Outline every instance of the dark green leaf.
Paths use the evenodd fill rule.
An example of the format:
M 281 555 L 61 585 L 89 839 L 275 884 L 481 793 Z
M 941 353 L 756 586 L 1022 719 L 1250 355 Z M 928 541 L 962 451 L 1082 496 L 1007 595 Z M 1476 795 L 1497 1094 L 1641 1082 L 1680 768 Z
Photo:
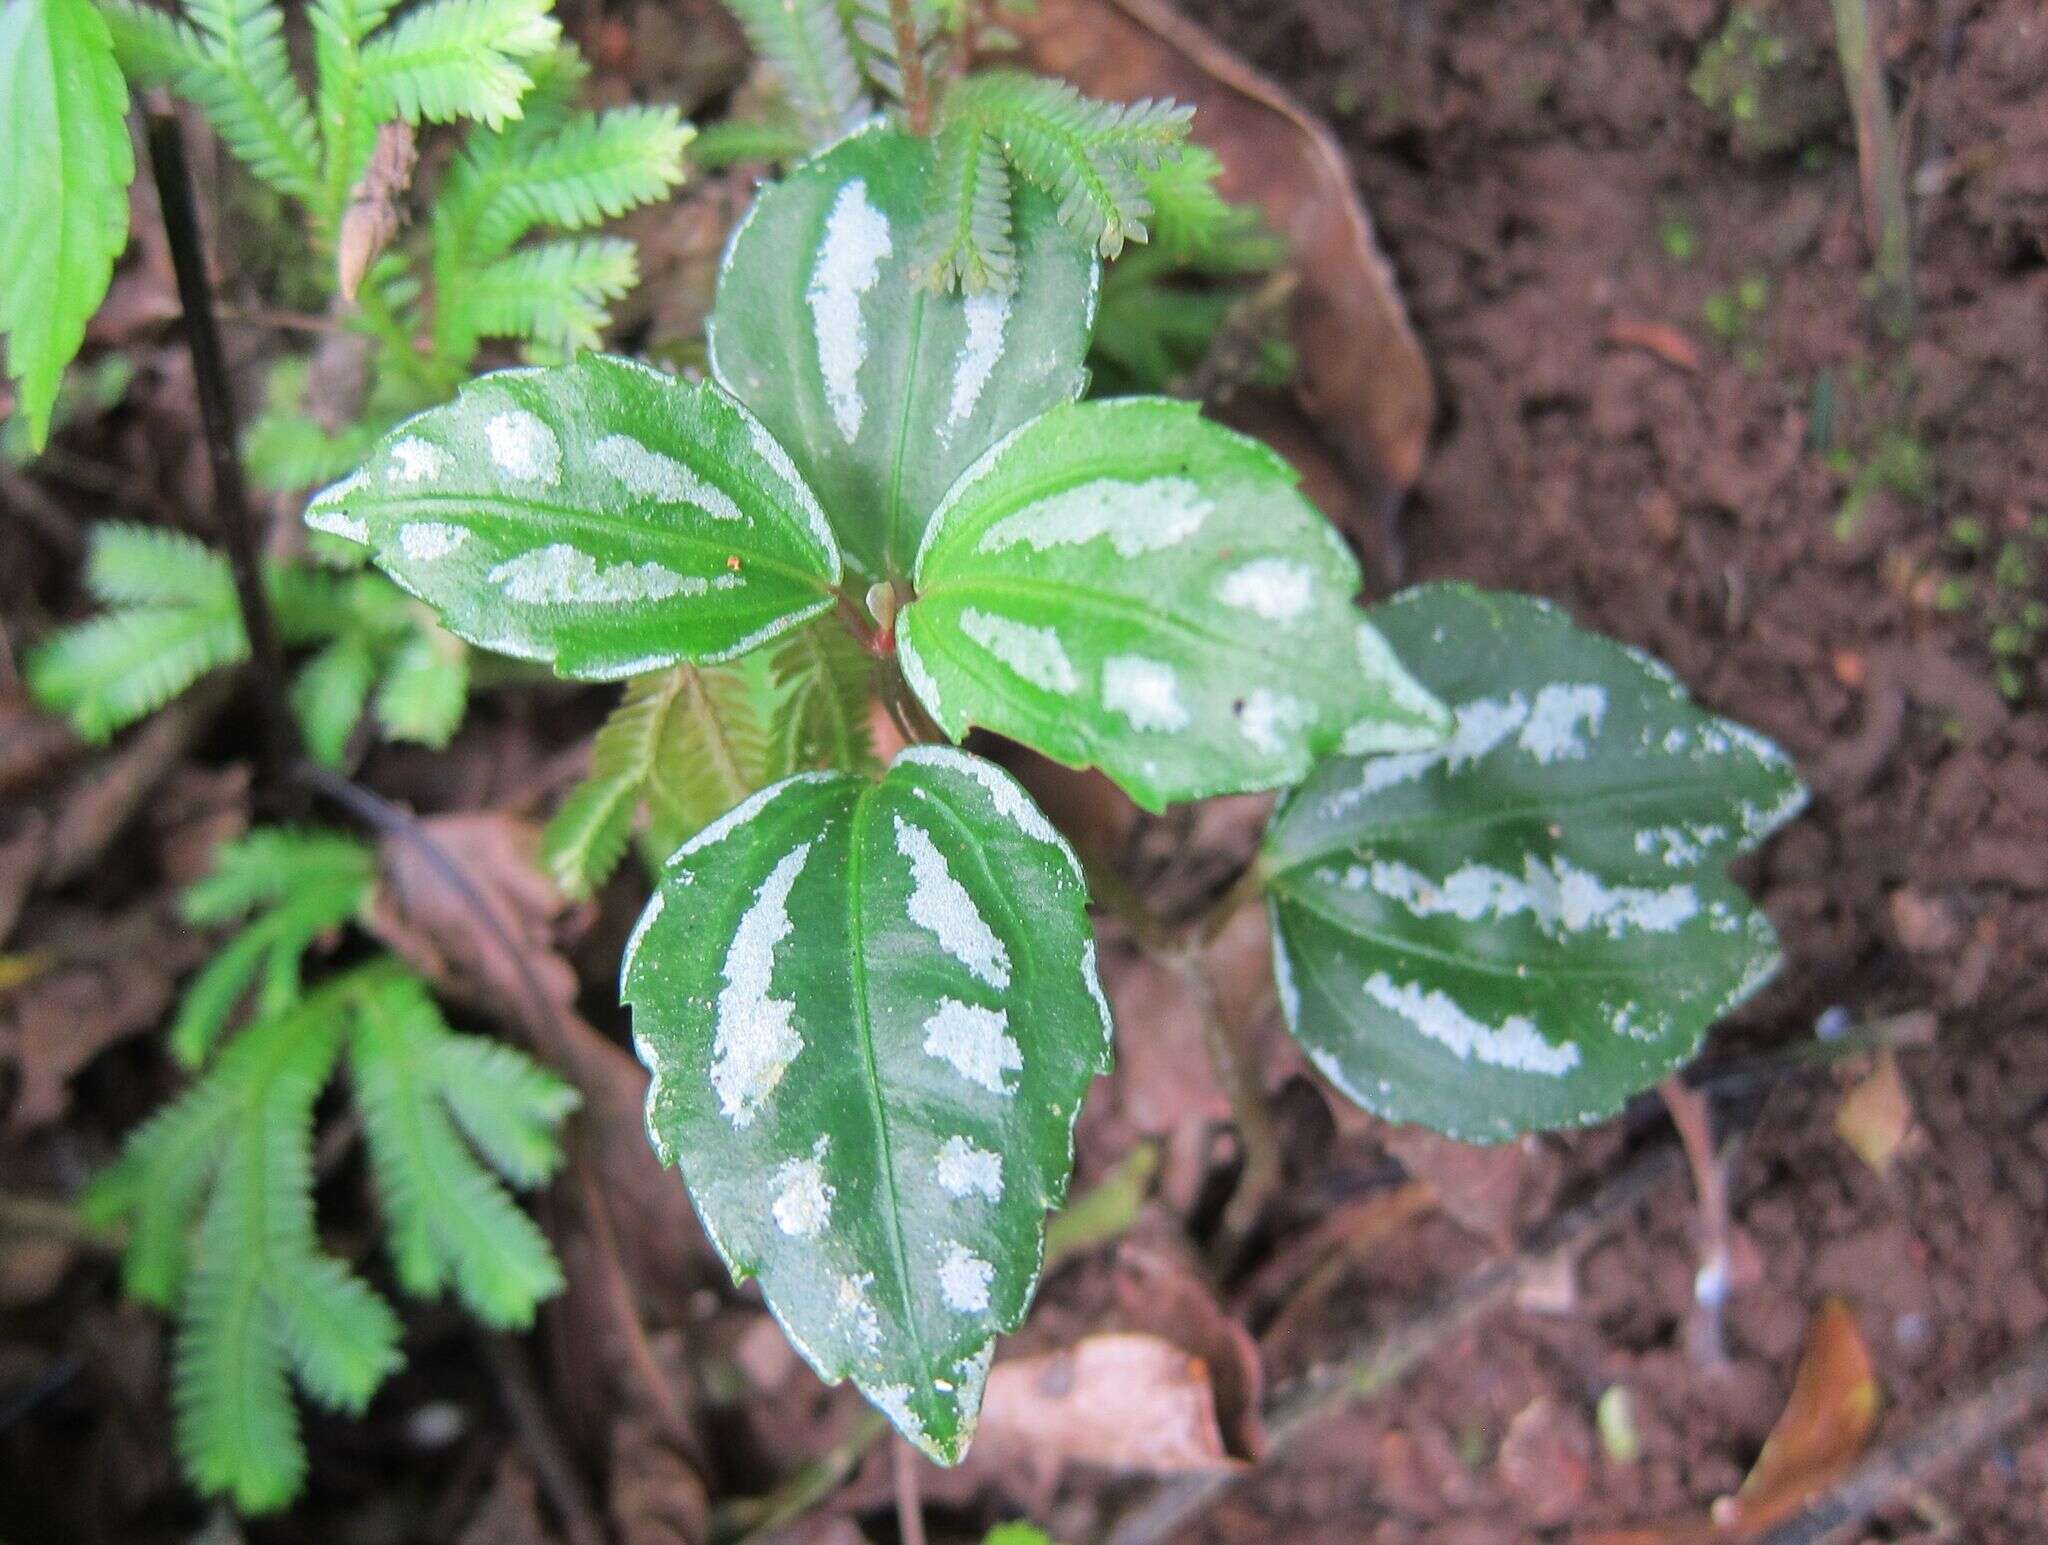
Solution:
M 615 680 L 688 660 L 720 660 L 741 654 L 828 608 L 840 576 L 839 553 L 815 501 L 770 435 L 741 407 L 713 386 L 686 383 L 622 359 L 589 355 L 559 369 L 502 371 L 476 380 L 451 404 L 420 415 L 387 435 L 364 470 L 318 495 L 306 512 L 309 526 L 370 545 L 380 568 L 440 611 L 450 630 L 485 649 L 550 662 L 566 677 Z
M 1090 1079 L 1110 1064 L 1108 1013 L 1097 983 L 1084 886 L 1071 852 L 1006 772 L 957 750 L 929 747 L 904 751 L 881 782 L 846 774 L 803 774 L 761 791 L 676 852 L 627 952 L 623 981 L 641 1054 L 654 1072 L 649 1127 L 669 1162 L 681 1161 L 702 1219 L 737 1277 L 759 1276 L 771 1306 L 809 1362 L 829 1381 L 850 1376 L 911 1440 L 943 1463 L 958 1460 L 970 1439 L 996 1334 L 1020 1323 L 1039 1274 L 1044 1215 L 1066 1192 L 1075 1117 Z
M 1012 236 L 1022 280 L 1014 293 L 940 294 L 919 279 L 933 199 L 933 145 L 876 123 L 848 138 L 763 191 L 728 251 L 709 332 L 714 371 L 787 446 L 827 510 L 852 566 L 870 577 L 907 573 L 928 519 L 951 483 L 989 444 L 1042 409 L 1080 395 L 1099 270 L 1090 252 L 1059 228 L 1049 199 L 1031 188 L 1017 190 Z
M 1303 776 L 1315 755 L 1346 745 L 1403 750 L 1435 743 L 1448 721 L 1352 605 L 1360 575 L 1338 535 L 1297 491 L 1295 473 L 1267 448 L 1201 419 L 1193 404 L 1136 398 L 1057 407 L 1007 439 L 960 480 L 935 519 L 916 563 L 917 598 L 897 618 L 903 671 L 926 708 L 953 739 L 981 724 L 1073 766 L 1098 765 L 1150 810 L 1178 800 L 1278 786 Z
M 1772 928 L 1722 870 L 1799 811 L 1805 795 L 1783 754 L 1752 732 L 1699 710 L 1660 663 L 1577 627 L 1544 602 L 1445 584 L 1411 591 L 1371 613 L 1388 640 L 1456 714 L 1453 736 L 1433 752 L 1324 762 L 1276 814 L 1266 845 L 1278 975 L 1289 1022 L 1315 1062 L 1346 1094 L 1380 1115 L 1477 1141 L 1599 1120 L 1693 1055 L 1707 1027 L 1766 981 L 1779 960 Z

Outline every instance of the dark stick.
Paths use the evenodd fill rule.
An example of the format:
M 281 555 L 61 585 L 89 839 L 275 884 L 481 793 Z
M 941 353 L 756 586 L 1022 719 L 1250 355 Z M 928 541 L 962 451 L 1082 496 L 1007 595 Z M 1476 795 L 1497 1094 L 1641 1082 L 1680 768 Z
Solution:
M 1863 1537 L 1863 1527 L 1872 1516 L 1954 1469 L 2048 1405 L 2048 1338 L 2037 1338 L 1998 1368 L 1983 1387 L 1945 1403 L 1905 1438 L 1873 1453 L 1800 1516 L 1763 1535 L 1756 1545 L 1843 1545 Z
M 287 789 L 295 739 L 285 697 L 284 656 L 263 581 L 261 558 L 238 451 L 237 422 L 208 280 L 194 192 L 179 121 L 171 112 L 152 112 L 147 119 L 150 157 L 178 289 L 215 494 L 217 520 L 227 549 L 254 669 L 261 724 L 260 757 L 267 787 L 276 795 Z

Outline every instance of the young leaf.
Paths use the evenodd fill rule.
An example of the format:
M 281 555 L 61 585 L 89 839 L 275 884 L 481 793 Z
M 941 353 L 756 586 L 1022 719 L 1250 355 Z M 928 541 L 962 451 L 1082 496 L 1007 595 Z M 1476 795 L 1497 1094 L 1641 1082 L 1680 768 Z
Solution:
M 6 337 L 8 370 L 20 383 L 19 410 L 28 423 L 31 445 L 39 451 L 45 442 L 64 370 L 83 342 L 85 325 L 104 296 L 128 233 L 128 187 L 135 170 L 126 121 L 127 94 L 107 25 L 90 0 L 7 0 L 0 8 L 0 184 L 7 205 L 0 217 L 0 333 Z
M 205 63 L 205 48 L 192 28 L 179 18 L 145 0 L 101 0 L 97 8 L 108 28 L 117 64 L 129 85 L 138 89 L 176 85 L 185 74 Z
M 390 658 L 376 692 L 374 707 L 378 723 L 391 740 L 416 742 L 439 750 L 447 745 L 459 727 L 468 703 L 469 669 L 467 649 L 458 639 L 425 621 L 422 625 Z
M 270 0 L 188 0 L 188 12 L 204 47 L 205 59 L 177 82 L 181 90 L 200 105 L 213 129 L 256 176 L 285 194 L 317 210 L 322 197 L 318 134 L 312 113 L 294 76 L 283 32 L 284 9 Z
M 869 716 L 874 700 L 874 661 L 846 628 L 821 622 L 795 633 L 778 645 L 771 660 L 779 698 L 768 759 L 769 778 L 780 778 L 796 772 L 817 769 L 879 773 Z
M 1352 1099 L 1392 1121 L 1422 1123 L 1460 1139 L 1484 1141 L 1598 1120 L 1694 1055 L 1707 1027 L 1766 981 L 1779 961 L 1771 926 L 1722 871 L 1799 811 L 1805 794 L 1781 752 L 1750 731 L 1699 710 L 1662 665 L 1621 644 L 1575 628 L 1561 610 L 1528 598 L 1439 584 L 1406 593 L 1371 613 L 1388 640 L 1455 712 L 1455 733 L 1439 748 L 1409 755 L 1325 761 L 1277 812 L 1265 846 L 1277 970 L 1288 1021 L 1318 1067 Z
M 470 383 L 453 403 L 418 416 L 387 435 L 363 471 L 317 495 L 306 512 L 309 526 L 370 545 L 377 565 L 439 611 L 450 630 L 485 649 L 550 662 L 568 678 L 618 679 L 687 660 L 714 661 L 740 654 L 829 608 L 841 573 L 838 550 L 813 497 L 773 439 L 752 416 L 714 386 L 686 383 L 624 360 L 589 355 L 559 369 L 503 371 Z
M 897 617 L 898 650 L 906 677 L 933 718 L 956 740 L 978 723 L 1073 766 L 1098 765 L 1145 807 L 1290 783 L 1341 741 L 1401 750 L 1434 743 L 1448 722 L 1351 603 L 1360 576 L 1336 531 L 1298 494 L 1294 472 L 1267 448 L 1202 419 L 1191 403 L 1132 398 L 1055 408 L 1002 442 L 955 486 L 929 528 L 916 565 L 917 598 Z
M 1050 201 L 1032 189 L 1019 190 L 1012 213 L 1020 283 L 1011 293 L 942 294 L 917 281 L 934 171 L 933 145 L 876 123 L 803 165 L 762 193 L 728 249 L 708 334 L 714 374 L 786 444 L 833 519 L 851 566 L 871 578 L 907 572 L 925 527 L 944 492 L 982 449 L 1037 412 L 1080 395 L 1099 267 L 1091 254 L 1058 227 Z
M 769 1303 L 806 1359 L 829 1381 L 850 1376 L 912 1442 L 943 1464 L 959 1460 L 971 1436 L 996 1335 L 1021 1323 L 1040 1270 L 1044 1213 L 1065 1195 L 1075 1117 L 1089 1081 L 1110 1065 L 1109 1016 L 1097 982 L 1084 885 L 1072 853 L 1006 772 L 957 750 L 927 747 L 904 751 L 881 782 L 846 774 L 799 774 L 756 795 L 677 851 L 627 950 L 623 979 L 639 1049 L 653 1071 L 649 1128 L 668 1162 L 687 1154 L 686 1179 L 709 1232 L 738 1279 L 759 1275 Z
M 349 1061 L 361 1105 L 371 1164 L 387 1211 L 395 1269 L 408 1293 L 436 1295 L 449 1281 L 476 1316 L 497 1327 L 526 1327 L 540 1301 L 561 1290 L 562 1273 L 544 1235 L 465 1142 L 455 1123 L 472 1124 L 486 1153 L 512 1155 L 518 1180 L 530 1183 L 545 1177 L 559 1160 L 552 1129 L 577 1103 L 573 1090 L 501 1046 L 495 1059 L 459 1050 L 473 1039 L 450 1032 L 423 986 L 408 974 L 392 970 L 367 980 L 359 994 Z M 481 1074 L 486 1082 L 459 1089 L 458 1082 Z
M 523 63 L 554 49 L 561 27 L 548 13 L 552 0 L 428 0 L 370 41 L 361 51 L 361 91 L 373 115 L 380 121 L 398 117 L 412 123 L 474 118 L 494 128 L 520 114 L 520 98 L 533 82 Z
M 588 238 L 544 243 L 523 248 L 465 276 L 456 293 L 443 303 L 454 309 L 460 325 L 448 331 L 460 334 L 449 347 L 456 357 L 466 357 L 479 337 L 517 337 L 570 351 L 595 348 L 610 320 L 608 304 L 629 292 L 638 281 L 637 248 L 623 238 Z
M 290 704 L 309 751 L 315 760 L 331 768 L 342 765 L 350 735 L 360 720 L 376 677 L 377 661 L 365 640 L 347 633 L 325 647 L 297 673 L 289 691 Z
M 812 143 L 824 143 L 860 121 L 871 109 L 862 87 L 850 37 L 837 0 L 725 0 L 758 57 L 779 75 L 786 97 L 804 121 Z
M 213 605 L 146 607 L 109 613 L 60 632 L 43 642 L 29 658 L 27 676 L 32 691 L 42 706 L 65 715 L 80 735 L 99 742 L 172 700 L 207 673 L 247 657 L 247 639 L 231 593 Z

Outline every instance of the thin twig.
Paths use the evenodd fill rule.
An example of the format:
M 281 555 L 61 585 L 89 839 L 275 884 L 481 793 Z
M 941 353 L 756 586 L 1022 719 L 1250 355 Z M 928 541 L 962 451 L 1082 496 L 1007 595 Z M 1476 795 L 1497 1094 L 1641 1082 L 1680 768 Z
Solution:
M 1667 1145 L 1640 1156 L 1584 1203 L 1551 1220 L 1515 1255 L 1479 1269 L 1438 1303 L 1405 1319 L 1336 1362 L 1320 1366 L 1278 1393 L 1267 1409 L 1268 1461 L 1276 1459 L 1327 1413 L 1347 1400 L 1383 1395 L 1425 1359 L 1511 1302 L 1518 1291 L 1562 1255 L 1577 1255 L 1617 1229 L 1681 1166 L 1679 1153 Z M 1189 1536 L 1194 1519 L 1243 1477 L 1227 1474 L 1162 1482 L 1143 1502 L 1122 1517 L 1108 1536 L 1109 1545 L 1148 1545 Z
M 870 1450 L 890 1432 L 888 1421 L 876 1411 L 863 1407 L 847 1437 L 824 1455 L 804 1466 L 774 1491 L 762 1497 L 735 1500 L 720 1506 L 713 1537 L 752 1541 L 795 1522 L 831 1496 L 853 1474 Z
M 1216 1244 L 1218 1259 L 1226 1263 L 1234 1260 L 1284 1177 L 1280 1142 L 1245 1026 L 1223 1011 L 1213 976 L 1199 947 L 1165 958 L 1195 1002 L 1209 1059 L 1230 1103 L 1244 1160 L 1238 1183 L 1222 1215 Z
M 89 1250 L 113 1254 L 124 1248 L 125 1232 L 90 1223 L 74 1204 L 28 1192 L 0 1191 L 0 1235 L 60 1240 Z
M 2048 1406 L 2048 1337 L 2038 1337 L 1996 1369 L 1982 1388 L 1946 1402 L 1907 1436 L 1871 1454 L 1803 1513 L 1762 1536 L 1754 1545 L 1847 1545 L 1864 1537 L 1864 1524 L 1873 1516 L 1962 1464 Z
M 1727 1362 L 1723 1318 L 1731 1284 L 1731 1230 L 1725 1170 L 1715 1142 L 1708 1098 L 1676 1075 L 1662 1080 L 1656 1089 L 1677 1129 L 1690 1170 L 1695 1191 L 1698 1264 L 1694 1282 L 1694 1305 L 1686 1336 L 1694 1362 L 1715 1368 Z
M 195 199 L 180 123 L 174 113 L 162 111 L 148 115 L 148 138 L 152 167 L 179 294 L 212 478 L 219 526 L 226 546 L 251 655 L 261 727 L 259 759 L 270 796 L 287 798 L 289 769 L 294 759 L 295 734 L 286 699 L 284 655 L 264 583 L 260 544 L 243 477 L 232 391 L 215 317 Z
M 1855 126 L 1863 210 L 1883 322 L 1896 338 L 1911 330 L 1914 307 L 1910 221 L 1906 185 L 1896 126 L 1891 113 L 1876 32 L 1871 23 L 1871 0 L 1832 0 L 1837 46 Z
M 892 1445 L 892 1464 L 900 1545 L 927 1545 L 921 1498 L 921 1487 L 917 1469 L 918 1455 L 908 1442 L 899 1436 Z
M 554 1431 L 522 1343 L 499 1333 L 482 1333 L 480 1338 L 500 1395 L 538 1479 L 573 1545 L 603 1545 L 605 1534 L 582 1479 Z
M 889 0 L 890 18 L 896 41 L 905 102 L 911 133 L 921 137 L 929 133 L 932 107 L 930 86 L 920 45 L 912 0 Z

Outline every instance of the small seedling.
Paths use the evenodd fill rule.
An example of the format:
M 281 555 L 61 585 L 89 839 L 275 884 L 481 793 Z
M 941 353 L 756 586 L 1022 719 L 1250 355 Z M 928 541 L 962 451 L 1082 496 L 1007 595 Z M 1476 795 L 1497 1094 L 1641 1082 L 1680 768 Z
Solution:
M 618 358 L 484 377 L 384 439 L 359 472 L 314 499 L 309 524 L 352 541 L 469 640 L 581 679 L 635 681 L 573 825 L 605 835 L 556 852 L 614 856 L 664 751 L 708 761 L 713 729 L 767 709 L 696 813 L 789 766 L 755 659 L 815 636 L 824 664 L 772 671 L 781 692 L 808 678 L 825 733 L 798 737 L 815 765 L 759 787 L 670 851 L 621 965 L 638 1047 L 653 1073 L 649 1125 L 737 1277 L 755 1277 L 799 1350 L 826 1379 L 852 1378 L 914 1444 L 947 1463 L 966 1451 L 997 1335 L 1022 1321 L 1040 1270 L 1044 1213 L 1064 1198 L 1079 1105 L 1111 1054 L 1083 867 L 1010 772 L 956 745 L 976 726 L 1109 776 L 1147 810 L 1223 793 L 1287 788 L 1241 899 L 1265 896 L 1286 1020 L 1325 1076 L 1372 1111 L 1480 1141 L 1601 1119 L 1691 1055 L 1708 1025 L 1766 980 L 1777 960 L 1769 925 L 1721 870 L 1798 811 L 1804 793 L 1773 746 L 1694 707 L 1664 668 L 1527 599 L 1435 585 L 1359 613 L 1357 564 L 1272 452 L 1159 397 L 1080 401 L 1107 224 L 1088 134 L 1186 122 L 1167 108 L 1132 114 L 1012 79 L 990 89 L 967 77 L 965 109 L 916 100 L 859 126 L 764 191 L 729 247 L 710 328 L 711 381 L 687 382 Z M 855 725 L 879 696 L 911 744 L 882 769 Z M 993 103 L 1049 130 L 1006 179 Z M 1042 191 L 1045 144 L 1070 160 Z M 980 162 L 946 137 L 974 123 Z
M 1687 82 L 1694 97 L 1717 118 L 1731 145 L 1740 155 L 1758 157 L 1783 155 L 1809 148 L 1843 118 L 1846 109 L 1823 48 L 1774 24 L 1764 7 L 1741 5 L 1731 10 L 1723 27 L 1702 48 Z

